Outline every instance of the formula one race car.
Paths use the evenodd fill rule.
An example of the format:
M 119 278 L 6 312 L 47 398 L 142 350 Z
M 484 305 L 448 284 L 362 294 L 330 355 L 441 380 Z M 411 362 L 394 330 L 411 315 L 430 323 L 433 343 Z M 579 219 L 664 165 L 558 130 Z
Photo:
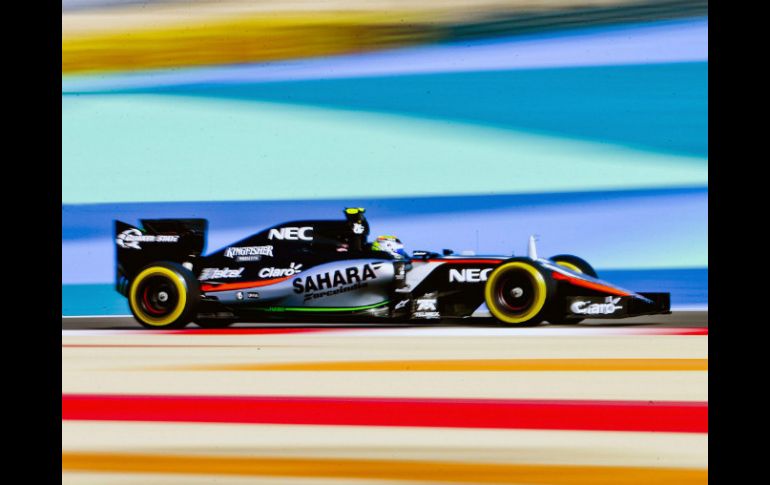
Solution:
M 142 220 L 140 228 L 115 220 L 117 256 L 116 289 L 127 298 L 134 317 L 146 328 L 181 328 L 192 322 L 207 328 L 224 327 L 241 320 L 321 318 L 339 320 L 345 317 L 407 321 L 480 317 L 493 318 L 505 324 L 576 323 L 585 318 L 618 318 L 670 312 L 669 293 L 633 293 L 598 279 L 596 272 L 585 260 L 572 255 L 560 255 L 545 259 L 537 257 L 534 238 L 530 237 L 527 257 L 456 256 L 448 249 L 441 254 L 420 250 L 408 255 L 396 237 L 384 236 L 368 243 L 369 227 L 362 208 L 347 208 L 341 220 L 303 220 L 276 225 L 203 257 L 207 221 L 203 219 L 166 219 Z

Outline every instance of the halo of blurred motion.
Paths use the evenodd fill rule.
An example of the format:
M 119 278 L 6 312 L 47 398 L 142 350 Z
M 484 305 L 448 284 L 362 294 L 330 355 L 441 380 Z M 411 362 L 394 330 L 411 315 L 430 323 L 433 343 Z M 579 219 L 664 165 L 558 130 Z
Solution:
M 639 2 L 635 0 L 483 0 L 471 3 L 452 0 L 384 0 L 361 2 L 346 0 L 285 2 L 236 0 L 224 1 L 160 1 L 140 2 L 112 0 L 75 1 L 62 2 L 62 73 L 74 73 L 131 70 L 269 61 L 367 51 L 433 42 L 457 41 L 503 34 L 518 34 L 575 25 L 600 25 L 616 22 L 679 17 L 706 12 L 705 2 L 694 0 Z
M 700 0 L 378 0 L 366 1 L 62 0 L 62 244 L 64 313 L 127 313 L 118 295 L 110 291 L 113 260 L 110 220 L 117 218 L 206 216 L 210 221 L 210 249 L 288 216 L 335 217 L 339 206 L 367 206 L 375 232 L 398 233 L 411 248 L 454 247 L 499 255 L 521 250 L 527 234 L 540 233 L 543 252 L 580 254 L 600 269 L 627 271 L 626 287 L 644 281 L 646 291 L 672 291 L 674 305 L 707 304 L 708 228 L 708 2 Z

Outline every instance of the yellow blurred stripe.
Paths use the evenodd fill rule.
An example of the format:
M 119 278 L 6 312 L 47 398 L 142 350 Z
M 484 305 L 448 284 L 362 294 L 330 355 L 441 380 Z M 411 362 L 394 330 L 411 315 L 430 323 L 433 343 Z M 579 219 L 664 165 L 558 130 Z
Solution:
M 472 483 L 578 485 L 596 485 L 675 484 L 682 485 L 707 483 L 708 470 L 691 469 L 626 467 L 471 463 L 401 460 L 334 459 L 212 456 L 190 455 L 156 455 L 146 454 L 66 452 L 62 456 L 62 470 L 67 471 L 95 471 L 125 473 L 215 474 L 224 475 L 400 480 L 460 483 Z
M 76 73 L 192 66 L 274 60 L 347 53 L 437 40 L 439 31 L 428 26 L 425 14 L 389 12 L 378 13 L 336 12 L 311 15 L 262 15 L 214 20 L 188 24 L 88 35 L 64 35 L 62 39 L 62 73 Z
M 237 364 L 201 365 L 174 367 L 175 370 L 232 371 L 708 371 L 708 359 L 472 359 L 470 360 L 407 360 L 306 362 L 270 364 Z

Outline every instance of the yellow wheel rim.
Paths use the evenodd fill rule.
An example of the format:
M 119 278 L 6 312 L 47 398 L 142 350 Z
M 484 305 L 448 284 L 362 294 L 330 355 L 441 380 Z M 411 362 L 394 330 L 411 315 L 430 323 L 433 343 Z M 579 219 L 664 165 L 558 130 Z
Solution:
M 150 267 L 139 273 L 134 280 L 131 285 L 129 297 L 129 303 L 136 316 L 144 323 L 148 325 L 162 327 L 173 323 L 180 317 L 184 310 L 186 304 L 187 294 L 187 289 L 184 279 L 177 273 L 167 268 L 161 267 Z M 165 316 L 157 317 L 150 315 L 142 309 L 141 305 L 137 304 L 137 291 L 142 281 L 153 276 L 166 276 L 176 288 L 179 296 L 177 305 L 172 312 Z
M 580 268 L 573 264 L 565 261 L 556 261 L 557 266 L 558 265 L 566 268 L 577 273 L 582 274 L 583 272 Z
M 495 317 L 504 322 L 514 324 L 523 323 L 535 317 L 541 310 L 545 304 L 547 293 L 547 289 L 544 277 L 537 269 L 530 264 L 520 261 L 514 261 L 500 265 L 489 275 L 485 289 L 485 300 L 490 311 Z M 507 314 L 499 308 L 497 300 L 494 295 L 494 289 L 497 281 L 506 273 L 513 269 L 519 269 L 525 271 L 529 276 L 535 290 L 535 295 L 533 303 L 527 311 L 519 315 L 515 316 Z

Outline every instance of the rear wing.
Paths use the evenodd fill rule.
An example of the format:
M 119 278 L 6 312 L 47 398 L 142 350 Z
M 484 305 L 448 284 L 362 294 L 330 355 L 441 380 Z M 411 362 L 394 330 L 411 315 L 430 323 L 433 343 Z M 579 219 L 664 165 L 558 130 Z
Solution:
M 116 250 L 116 290 L 125 295 L 129 283 L 142 268 L 154 262 L 165 261 L 181 263 L 191 262 L 204 252 L 207 227 L 207 219 L 142 219 L 140 228 L 115 219 L 114 224 L 114 231 Z

